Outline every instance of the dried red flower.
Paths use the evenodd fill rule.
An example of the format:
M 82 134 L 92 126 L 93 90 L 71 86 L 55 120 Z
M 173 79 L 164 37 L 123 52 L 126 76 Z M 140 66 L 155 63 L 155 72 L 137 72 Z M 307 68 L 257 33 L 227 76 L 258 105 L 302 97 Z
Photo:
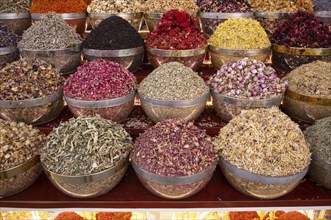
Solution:
M 310 220 L 307 216 L 299 212 L 295 211 L 291 211 L 281 215 L 276 219 L 279 220 Z
M 229 216 L 230 218 L 230 220 L 259 220 L 260 218 L 257 212 L 255 211 L 243 211 L 241 212 L 230 212 Z

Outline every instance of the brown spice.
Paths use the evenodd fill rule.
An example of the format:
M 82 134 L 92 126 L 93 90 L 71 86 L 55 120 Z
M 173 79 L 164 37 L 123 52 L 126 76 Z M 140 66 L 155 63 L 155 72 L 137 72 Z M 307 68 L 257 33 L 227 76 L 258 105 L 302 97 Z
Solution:
M 30 13 L 46 13 L 50 12 L 61 13 L 81 13 L 86 12 L 87 8 L 87 4 L 82 0 L 55 0 L 57 1 L 51 0 L 33 0 L 30 9 Z

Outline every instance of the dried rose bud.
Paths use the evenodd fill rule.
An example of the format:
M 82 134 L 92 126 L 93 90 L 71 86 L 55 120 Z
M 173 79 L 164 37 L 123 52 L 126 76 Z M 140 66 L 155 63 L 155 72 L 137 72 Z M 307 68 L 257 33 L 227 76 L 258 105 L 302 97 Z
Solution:
M 203 0 L 197 5 L 199 5 L 200 11 L 207 12 L 213 12 L 230 13 L 234 13 L 251 12 L 251 5 L 245 0 L 235 0 L 237 1 L 230 0 L 221 0 L 223 1 L 215 0 Z

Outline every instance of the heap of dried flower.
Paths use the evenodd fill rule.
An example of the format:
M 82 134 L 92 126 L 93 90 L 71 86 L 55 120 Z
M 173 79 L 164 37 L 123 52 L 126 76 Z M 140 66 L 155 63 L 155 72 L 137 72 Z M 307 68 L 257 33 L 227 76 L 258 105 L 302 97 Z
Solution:
M 308 11 L 312 11 L 313 7 L 312 0 L 272 0 L 274 1 L 266 0 L 250 0 L 250 2 L 253 7 L 254 11 L 279 12 L 295 12 L 299 10 Z
M 251 6 L 248 1 L 244 0 L 235 0 L 237 1 L 229 0 L 202 0 L 202 1 L 198 3 L 198 5 L 200 9 L 200 11 L 205 12 L 213 12 L 230 13 L 234 13 L 251 12 Z
M 161 13 L 174 9 L 182 10 L 183 11 L 187 11 L 191 13 L 197 13 L 199 9 L 194 0 L 175 0 L 177 1 L 169 0 L 148 0 L 143 4 L 142 8 L 145 13 Z

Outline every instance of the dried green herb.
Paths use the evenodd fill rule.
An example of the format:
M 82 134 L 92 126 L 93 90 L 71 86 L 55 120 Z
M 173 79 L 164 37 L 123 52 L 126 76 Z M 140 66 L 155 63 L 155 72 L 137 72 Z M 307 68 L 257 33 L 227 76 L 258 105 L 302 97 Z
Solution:
M 0 0 L 0 13 L 17 13 L 28 12 L 29 9 L 31 4 L 31 0 Z

